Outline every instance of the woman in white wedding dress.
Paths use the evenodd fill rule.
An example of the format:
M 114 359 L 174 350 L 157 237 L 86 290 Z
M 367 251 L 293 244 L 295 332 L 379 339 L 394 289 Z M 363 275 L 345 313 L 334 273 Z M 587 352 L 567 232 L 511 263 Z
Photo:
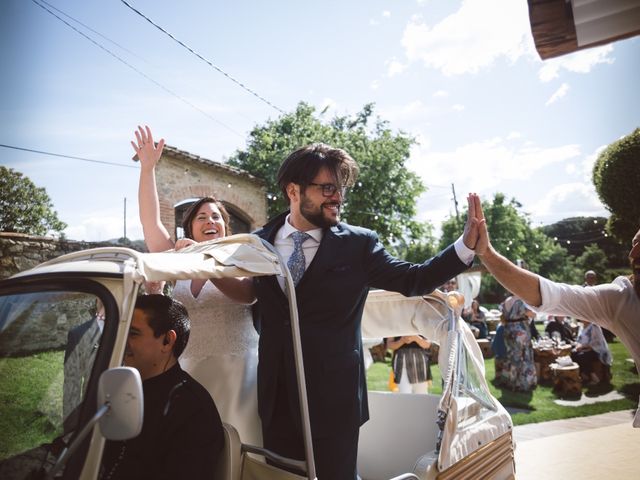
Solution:
M 191 320 L 191 331 L 187 348 L 180 358 L 180 365 L 209 391 L 215 402 L 223 421 L 232 425 L 237 429 L 243 443 L 262 446 L 261 428 L 258 415 L 256 391 L 258 335 L 253 325 L 250 306 L 253 299 L 242 295 L 235 287 L 239 279 L 227 278 L 223 279 L 177 281 L 173 289 L 172 296 L 184 304 Z M 146 245 L 151 253 L 173 249 L 179 250 L 193 244 L 226 236 L 231 233 L 229 227 L 229 216 L 222 203 L 211 197 L 202 198 L 192 205 L 185 215 L 183 226 L 185 237 L 174 243 L 160 219 L 160 211 L 155 176 L 155 167 L 162 153 L 164 140 L 160 140 L 156 147 L 149 127 L 139 127 L 135 133 L 136 141 L 131 143 L 141 163 L 139 190 L 139 209 Z

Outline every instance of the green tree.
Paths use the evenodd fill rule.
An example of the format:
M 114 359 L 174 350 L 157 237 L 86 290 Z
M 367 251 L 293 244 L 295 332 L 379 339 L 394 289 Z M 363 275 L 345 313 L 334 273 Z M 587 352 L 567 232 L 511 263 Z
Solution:
M 567 256 L 566 250 L 557 244 L 540 230 L 531 228 L 529 216 L 521 211 L 521 204 L 515 199 L 507 201 L 505 195 L 497 192 L 491 202 L 486 201 L 482 202 L 483 209 L 492 243 L 495 249 L 515 263 L 520 260 L 524 262 L 527 269 L 555 280 L 574 283 L 576 279 L 577 272 L 571 258 Z M 451 217 L 443 223 L 440 245 L 441 249 L 455 240 L 463 229 L 466 214 L 459 217 Z M 480 295 L 482 301 L 496 303 L 502 300 L 505 292 L 491 275 L 483 275 Z
M 51 231 L 61 234 L 67 225 L 59 219 L 50 199 L 44 188 L 39 188 L 27 177 L 21 173 L 10 168 L 0 166 L 0 231 L 20 233 L 35 235 L 44 235 Z
M 637 200 L 638 185 L 640 185 L 640 128 L 636 128 L 633 132 L 608 146 L 599 156 L 594 165 L 593 174 L 593 182 L 600 199 L 612 213 L 608 223 L 608 227 L 612 234 L 627 244 L 636 232 L 640 223 L 640 204 Z
M 297 148 L 316 142 L 322 142 L 346 150 L 359 164 L 360 174 L 356 184 L 347 195 L 343 211 L 343 219 L 354 225 L 360 225 L 377 231 L 382 241 L 396 252 L 413 243 L 424 242 L 429 233 L 424 224 L 414 220 L 416 213 L 416 199 L 426 190 L 419 177 L 405 167 L 410 154 L 410 147 L 416 143 L 414 138 L 401 132 L 395 133 L 390 130 L 388 123 L 374 116 L 373 104 L 365 105 L 361 111 L 354 116 L 338 116 L 326 122 L 315 115 L 315 108 L 305 103 L 300 103 L 294 112 L 288 113 L 254 128 L 250 133 L 246 149 L 236 151 L 228 161 L 230 165 L 238 167 L 266 181 L 268 192 L 268 211 L 270 218 L 287 209 L 287 203 L 277 185 L 276 176 L 282 161 Z
M 607 259 L 607 268 L 625 268 L 628 264 L 629 238 L 622 242 L 606 232 L 607 217 L 571 217 L 559 221 L 553 224 L 541 227 L 544 233 L 555 240 L 567 250 L 568 254 L 576 259 L 582 255 L 587 247 L 591 245 L 597 245 Z
M 601 281 L 602 281 L 608 266 L 608 262 L 606 254 L 595 244 L 585 247 L 583 254 L 576 259 L 576 267 L 583 273 L 589 270 L 594 270 L 598 275 Z
M 417 263 L 422 263 L 427 259 L 431 258 L 438 253 L 436 241 L 433 232 L 433 227 L 430 223 L 426 223 L 423 225 L 424 231 L 421 240 L 413 240 L 407 241 L 403 237 L 396 246 L 396 251 L 399 257 L 410 262 Z

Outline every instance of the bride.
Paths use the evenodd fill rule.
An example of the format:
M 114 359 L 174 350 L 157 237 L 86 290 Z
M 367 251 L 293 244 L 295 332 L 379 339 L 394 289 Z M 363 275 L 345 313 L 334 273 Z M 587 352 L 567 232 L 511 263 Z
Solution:
M 224 278 L 207 280 L 178 280 L 171 295 L 185 305 L 191 320 L 191 333 L 187 348 L 180 358 L 181 365 L 187 371 L 209 391 L 215 402 L 223 421 L 232 425 L 237 429 L 242 442 L 260 446 L 262 442 L 258 413 L 256 388 L 258 335 L 253 326 L 250 305 L 255 300 L 247 294 L 247 289 L 237 288 L 240 283 L 251 279 Z M 139 211 L 146 244 L 150 252 L 158 252 L 172 249 L 179 250 L 193 244 L 230 235 L 229 216 L 223 204 L 212 197 L 201 198 L 186 211 L 183 223 L 185 238 L 173 242 L 167 230 L 161 221 L 155 174 L 155 167 L 163 151 L 164 138 L 155 146 L 150 128 L 139 127 L 135 133 L 136 141 L 131 142 L 141 164 L 139 187 Z

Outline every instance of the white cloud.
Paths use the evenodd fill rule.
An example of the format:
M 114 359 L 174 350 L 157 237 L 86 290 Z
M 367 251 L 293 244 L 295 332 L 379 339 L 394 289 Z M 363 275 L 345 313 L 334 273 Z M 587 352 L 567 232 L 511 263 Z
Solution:
M 518 139 L 522 137 L 522 135 L 521 133 L 516 131 L 512 131 L 506 136 L 507 140 L 511 140 Z
M 593 184 L 582 182 L 576 182 L 557 185 L 551 188 L 531 209 L 531 213 L 541 220 L 548 219 L 548 223 L 558 219 L 558 212 L 562 212 L 561 218 L 580 216 L 608 216 L 609 214 L 603 206 L 596 193 Z
M 571 144 L 549 147 L 537 145 L 528 140 L 519 139 L 512 132 L 505 137 L 497 136 L 461 146 L 452 151 L 432 151 L 430 142 L 413 147 L 408 167 L 419 174 L 430 190 L 418 199 L 418 219 L 432 221 L 437 229 L 441 221 L 455 213 L 452 200 L 451 184 L 455 184 L 459 211 L 464 211 L 466 193 L 472 191 L 479 193 L 485 199 L 492 198 L 495 192 L 503 192 L 509 198 L 514 197 L 523 204 L 523 211 L 530 213 L 534 225 L 551 223 L 570 216 L 608 216 L 608 212 L 599 200 L 591 181 L 591 168 L 602 147 L 587 155 L 581 154 L 579 145 Z
M 539 77 L 542 82 L 547 82 L 558 77 L 562 69 L 574 73 L 589 73 L 596 65 L 604 63 L 609 64 L 613 63 L 614 59 L 609 55 L 613 50 L 613 44 L 580 51 L 567 55 L 546 60 L 538 73 Z
M 464 105 L 458 104 L 454 104 L 452 107 L 453 110 L 459 112 L 463 111 L 465 109 Z
M 544 106 L 548 106 L 554 103 L 560 99 L 564 97 L 569 90 L 570 86 L 566 83 L 563 83 L 552 95 L 547 101 Z
M 370 85 L 370 88 L 373 90 L 377 90 L 380 86 L 380 82 L 377 80 L 373 80 Z
M 422 61 L 425 66 L 437 69 L 446 75 L 454 75 L 477 72 L 481 69 L 489 67 L 500 58 L 506 58 L 513 62 L 525 54 L 535 55 L 529 23 L 526 3 L 509 0 L 464 0 L 460 9 L 433 26 L 428 26 L 420 16 L 413 17 L 405 28 L 401 42 L 409 61 Z
M 387 62 L 387 73 L 389 77 L 392 77 L 401 73 L 407 68 L 407 65 L 402 63 L 398 60 L 394 58 L 394 59 L 391 60 Z
M 393 124 L 403 124 L 401 125 L 420 123 L 423 127 L 425 120 L 429 117 L 431 112 L 429 107 L 420 100 L 415 100 L 408 103 L 391 107 L 381 107 L 380 112 L 381 117 L 384 118 Z
M 123 219 L 121 215 L 114 214 L 114 212 L 104 212 L 101 214 L 82 218 L 75 222 L 69 221 L 70 225 L 64 230 L 66 237 L 72 240 L 97 241 L 103 241 L 120 238 L 124 235 L 124 230 Z M 135 213 L 127 216 L 127 238 L 135 240 L 143 238 L 142 228 L 139 222 L 137 210 Z
M 499 137 L 494 138 L 461 146 L 450 152 L 435 152 L 419 147 L 413 149 L 409 166 L 424 178 L 429 178 L 431 183 L 448 184 L 453 180 L 471 186 L 479 191 L 491 190 L 502 182 L 513 180 L 525 180 L 539 170 L 549 165 L 573 159 L 580 155 L 580 147 L 572 144 L 549 148 L 508 145 Z
M 372 26 L 377 26 L 381 24 L 380 20 L 376 18 L 371 18 L 368 23 Z M 391 16 L 391 11 L 387 10 L 385 10 L 381 12 L 380 16 L 384 19 L 390 18 Z
M 443 90 L 439 90 L 435 92 L 434 91 L 433 97 L 436 98 L 445 98 L 449 96 L 449 94 L 447 91 Z
M 603 145 L 595 149 L 593 153 L 585 157 L 581 164 L 579 173 L 581 174 L 582 178 L 585 182 L 592 182 L 592 174 L 594 165 L 599 156 L 602 152 L 609 145 Z

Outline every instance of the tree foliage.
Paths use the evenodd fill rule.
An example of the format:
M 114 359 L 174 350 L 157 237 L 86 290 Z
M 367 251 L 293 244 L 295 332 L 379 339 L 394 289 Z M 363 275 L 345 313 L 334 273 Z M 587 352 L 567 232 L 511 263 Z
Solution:
M 44 235 L 51 231 L 61 234 L 67 225 L 59 219 L 50 199 L 44 188 L 39 188 L 27 177 L 21 173 L 10 168 L 0 166 L 0 231 L 20 233 L 35 235 Z
M 520 210 L 522 206 L 516 199 L 507 200 L 503 193 L 496 193 L 492 201 L 483 201 L 482 204 L 492 244 L 497 251 L 515 263 L 519 260 L 524 261 L 527 269 L 552 279 L 572 283 L 576 281 L 577 272 L 573 260 L 567 255 L 567 251 L 547 236 L 542 230 L 531 228 L 529 216 Z M 459 217 L 451 217 L 443 223 L 440 244 L 441 248 L 453 242 L 460 234 L 464 225 L 466 214 Z M 487 302 L 498 302 L 502 300 L 504 291 L 490 275 L 483 275 L 481 289 L 481 300 Z
M 600 199 L 612 213 L 608 225 L 609 231 L 621 241 L 628 242 L 636 232 L 640 224 L 640 204 L 637 200 L 638 190 L 640 183 L 640 128 L 636 128 L 633 132 L 608 146 L 599 156 L 594 165 L 593 174 L 593 182 Z
M 605 278 L 605 273 L 608 267 L 608 263 L 606 255 L 596 244 L 591 244 L 585 248 L 583 254 L 576 259 L 576 266 L 583 273 L 589 270 L 595 271 L 601 283 Z M 612 280 L 611 278 L 606 280 Z
M 628 266 L 628 258 L 629 242 L 627 238 L 622 243 L 606 232 L 607 219 L 603 217 L 571 217 L 559 221 L 553 224 L 541 227 L 542 231 L 551 238 L 555 240 L 567 250 L 568 254 L 576 259 L 582 256 L 587 248 L 594 245 L 601 251 L 607 260 L 606 268 L 624 268 Z M 586 269 L 595 269 L 593 266 Z
M 360 175 L 355 185 L 347 195 L 343 211 L 343 219 L 351 224 L 363 226 L 377 231 L 382 241 L 396 251 L 407 248 L 413 243 L 425 241 L 424 236 L 429 234 L 424 224 L 416 221 L 416 199 L 426 190 L 419 177 L 404 166 L 410 155 L 410 148 L 415 142 L 414 138 L 401 132 L 395 133 L 390 130 L 388 123 L 374 116 L 373 104 L 365 105 L 361 111 L 353 116 L 337 116 L 326 122 L 315 115 L 315 108 L 305 103 L 300 103 L 294 112 L 288 113 L 254 128 L 250 133 L 246 149 L 236 151 L 228 161 L 230 165 L 238 167 L 266 181 L 268 192 L 268 214 L 272 217 L 288 208 L 286 200 L 278 188 L 276 180 L 277 172 L 283 160 L 296 149 L 311 143 L 320 142 L 344 149 L 356 160 L 360 168 Z

